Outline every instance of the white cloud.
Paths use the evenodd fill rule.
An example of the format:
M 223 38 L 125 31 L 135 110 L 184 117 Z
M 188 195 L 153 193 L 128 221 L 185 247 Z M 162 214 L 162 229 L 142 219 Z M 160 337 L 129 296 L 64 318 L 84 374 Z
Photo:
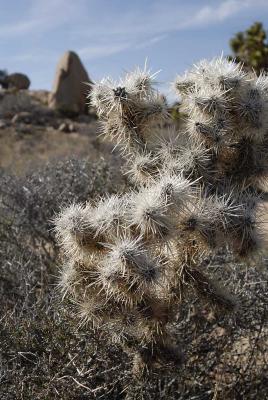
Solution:
M 125 50 L 130 47 L 131 47 L 131 43 L 119 43 L 117 44 L 102 44 L 89 46 L 78 49 L 78 53 L 83 59 L 88 61 L 89 60 L 97 58 L 104 57 L 121 52 Z
M 29 21 L 31 20 L 27 21 L 26 21 L 12 25 L 13 24 L 2 25 L 0 28 L 0 37 L 5 38 L 9 38 L 16 37 L 20 35 L 30 33 L 36 29 L 37 29 L 38 25 L 39 25 L 39 21 L 35 20 Z
M 174 2 L 171 0 L 164 1 L 160 0 L 152 2 L 151 6 L 145 10 L 143 7 L 138 8 L 134 5 L 123 11 L 117 10 L 112 7 L 109 12 L 105 13 L 102 9 L 106 6 L 102 2 L 79 0 L 74 1 L 68 0 L 32 0 L 31 6 L 24 17 L 22 15 L 20 21 L 14 21 L 7 24 L 2 23 L 0 26 L 0 37 L 15 37 L 21 35 L 26 35 L 32 33 L 47 32 L 51 29 L 64 24 L 68 25 L 71 32 L 80 32 L 80 36 L 90 37 L 107 36 L 116 36 L 124 34 L 132 37 L 138 34 L 143 35 L 160 35 L 172 31 L 180 30 L 192 27 L 220 22 L 232 16 L 245 9 L 263 7 L 268 8 L 268 2 L 264 0 L 227 0 L 214 2 L 213 6 L 206 4 L 198 8 L 197 3 Z
M 99 58 L 106 57 L 110 55 L 117 54 L 130 48 L 139 49 L 145 48 L 150 46 L 166 38 L 168 35 L 159 35 L 161 36 L 156 36 L 138 43 L 133 40 L 132 41 L 128 40 L 127 42 L 111 43 L 104 43 L 88 46 L 83 47 L 77 50 L 78 54 L 86 61 L 93 59 Z
M 253 6 L 253 2 L 244 0 L 227 0 L 222 2 L 222 3 L 215 7 L 209 6 L 204 6 L 193 15 L 193 17 L 188 19 L 182 27 L 192 27 L 202 25 L 207 25 L 213 23 L 221 22 L 228 18 L 233 16 L 239 12 L 252 6 Z
M 85 29 L 82 27 L 80 33 L 81 39 L 86 38 L 93 43 L 100 38 L 110 45 L 91 46 L 82 51 L 87 55 L 87 59 L 92 59 L 119 53 L 131 47 L 134 49 L 140 49 L 152 46 L 156 43 L 167 38 L 170 33 L 193 28 L 206 26 L 222 22 L 251 7 L 263 6 L 268 7 L 268 4 L 263 1 L 239 0 L 227 0 L 217 3 L 212 6 L 205 5 L 201 7 L 190 7 L 182 6 L 181 2 L 171 6 L 161 1 L 156 2 L 157 6 L 153 7 L 149 13 L 142 10 L 139 12 L 135 9 L 122 15 L 117 15 L 113 17 L 109 15 L 109 20 L 106 21 L 105 16 L 102 16 L 102 24 L 93 24 Z M 127 39 L 127 43 L 118 44 L 117 42 L 122 36 Z
M 117 37 L 120 35 L 126 35 L 132 37 L 139 35 L 159 35 L 203 25 L 208 25 L 221 22 L 238 14 L 239 13 L 251 8 L 257 9 L 259 7 L 268 9 L 268 2 L 264 0 L 227 0 L 214 2 L 212 6 L 202 2 L 204 5 L 200 6 L 200 2 L 191 2 L 182 4 L 180 1 L 174 2 L 170 0 L 165 1 L 159 0 L 152 4 L 150 9 L 137 9 L 137 7 L 121 13 L 119 11 L 113 15 L 101 13 L 101 25 L 99 21 L 100 16 L 97 16 L 96 21 L 91 21 L 91 25 L 83 26 L 75 31 L 85 36 L 91 38 L 107 35 Z
M 156 36 L 137 44 L 135 47 L 136 49 L 140 49 L 148 47 L 157 43 L 163 40 L 168 36 L 167 34 L 163 34 L 163 35 Z
M 32 0 L 32 3 L 30 7 L 27 11 L 27 15 L 23 20 L 23 15 L 20 21 L 16 21 L 0 25 L 0 37 L 7 38 L 18 37 L 22 35 L 37 34 L 41 32 L 46 32 L 51 29 L 66 23 L 75 17 L 76 19 L 82 11 L 81 8 L 75 6 L 75 3 L 67 0 Z
M 32 0 L 31 7 L 25 11 L 25 16 L 21 15 L 21 20 L 0 25 L 0 37 L 9 39 L 24 36 L 34 36 L 38 34 L 48 34 L 55 29 L 55 40 L 57 40 L 57 33 L 56 28 L 62 28 L 61 32 L 67 31 L 72 37 L 74 43 L 79 43 L 78 52 L 85 60 L 89 60 L 123 52 L 129 48 L 140 49 L 151 46 L 164 39 L 172 32 L 185 30 L 193 28 L 206 26 L 222 22 L 249 9 L 268 8 L 268 0 L 230 0 L 216 1 L 211 5 L 204 1 L 200 2 L 186 2 L 171 0 L 156 0 L 149 4 L 144 1 L 144 6 L 138 7 L 135 3 L 124 9 L 118 9 L 112 4 L 108 7 L 110 11 L 104 12 L 105 6 L 102 0 L 48 0 Z

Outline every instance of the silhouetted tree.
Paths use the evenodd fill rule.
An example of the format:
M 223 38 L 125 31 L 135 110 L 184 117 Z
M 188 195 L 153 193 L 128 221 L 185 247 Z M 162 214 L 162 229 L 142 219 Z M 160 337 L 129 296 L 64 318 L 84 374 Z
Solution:
M 230 41 L 230 46 L 234 54 L 229 58 L 235 58 L 237 62 L 243 62 L 245 69 L 254 69 L 258 75 L 264 70 L 268 69 L 268 49 L 267 36 L 262 24 L 259 22 L 255 22 L 252 26 L 244 32 L 238 32 Z

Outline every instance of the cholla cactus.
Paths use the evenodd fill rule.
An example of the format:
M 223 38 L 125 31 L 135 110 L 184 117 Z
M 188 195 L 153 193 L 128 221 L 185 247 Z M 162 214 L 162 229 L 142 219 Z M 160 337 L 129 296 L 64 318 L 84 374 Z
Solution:
M 181 98 L 183 110 L 187 116 L 181 131 L 177 132 L 171 121 L 166 100 L 155 89 L 153 83 L 154 76 L 147 71 L 138 69 L 117 83 L 106 79 L 95 85 L 90 93 L 91 102 L 98 111 L 104 134 L 114 140 L 126 157 L 130 179 L 132 183 L 130 192 L 111 196 L 86 204 L 73 205 L 62 211 L 56 220 L 56 232 L 66 258 L 61 277 L 61 286 L 64 293 L 69 295 L 78 306 L 79 315 L 83 320 L 109 333 L 112 340 L 122 343 L 124 349 L 134 353 L 134 372 L 140 374 L 145 369 L 160 363 L 168 365 L 180 363 L 180 353 L 172 336 L 171 326 L 188 291 L 194 290 L 204 300 L 219 310 L 233 311 L 237 303 L 233 296 L 204 274 L 201 267 L 203 259 L 223 246 L 227 246 L 240 257 L 248 257 L 261 246 L 256 216 L 257 192 L 268 172 L 268 78 L 263 75 L 257 78 L 254 74 L 245 74 L 240 66 L 221 58 L 210 61 L 202 61 L 182 77 L 177 77 L 174 87 Z

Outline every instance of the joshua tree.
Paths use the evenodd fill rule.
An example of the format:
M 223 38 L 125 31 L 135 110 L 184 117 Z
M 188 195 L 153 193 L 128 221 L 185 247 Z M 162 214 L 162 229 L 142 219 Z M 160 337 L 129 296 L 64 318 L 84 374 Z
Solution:
M 230 46 L 234 54 L 234 56 L 238 62 L 243 62 L 244 68 L 251 69 L 253 68 L 259 75 L 263 70 L 267 70 L 268 66 L 268 44 L 266 38 L 266 33 L 261 22 L 255 22 L 249 29 L 244 32 L 238 32 L 230 41 Z
M 137 69 L 116 83 L 107 78 L 94 85 L 90 95 L 91 103 L 96 107 L 102 124 L 103 132 L 119 146 L 126 159 L 131 184 L 129 192 L 105 197 L 85 204 L 73 204 L 56 217 L 56 233 L 64 254 L 64 263 L 61 276 L 61 286 L 64 294 L 69 296 L 77 304 L 79 316 L 83 321 L 109 333 L 111 339 L 122 343 L 123 348 L 134 355 L 134 372 L 138 374 L 157 365 L 179 364 L 181 356 L 172 335 L 172 325 L 188 291 L 195 291 L 200 298 L 217 310 L 233 311 L 238 304 L 233 295 L 208 277 L 202 270 L 202 260 L 226 245 L 239 257 L 248 258 L 260 247 L 260 239 L 257 231 L 256 208 L 258 201 L 257 192 L 268 172 L 268 78 L 263 75 L 257 78 L 242 71 L 241 66 L 221 58 L 210 61 L 202 61 L 182 77 L 177 77 L 173 86 L 181 98 L 185 121 L 181 131 L 176 131 L 169 116 L 166 99 L 157 92 L 153 85 L 154 76 L 145 70 Z

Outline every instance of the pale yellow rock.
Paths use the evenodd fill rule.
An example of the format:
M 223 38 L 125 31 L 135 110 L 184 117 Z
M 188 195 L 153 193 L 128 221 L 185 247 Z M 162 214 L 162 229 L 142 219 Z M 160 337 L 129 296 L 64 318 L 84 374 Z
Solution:
M 53 85 L 52 91 L 50 94 L 48 103 L 50 108 L 68 113 L 83 113 L 87 110 L 86 101 L 86 93 L 90 87 L 85 84 L 91 82 L 87 73 L 80 59 L 77 54 L 71 51 L 67 51 L 62 57 L 59 62 L 56 69 L 56 73 Z

